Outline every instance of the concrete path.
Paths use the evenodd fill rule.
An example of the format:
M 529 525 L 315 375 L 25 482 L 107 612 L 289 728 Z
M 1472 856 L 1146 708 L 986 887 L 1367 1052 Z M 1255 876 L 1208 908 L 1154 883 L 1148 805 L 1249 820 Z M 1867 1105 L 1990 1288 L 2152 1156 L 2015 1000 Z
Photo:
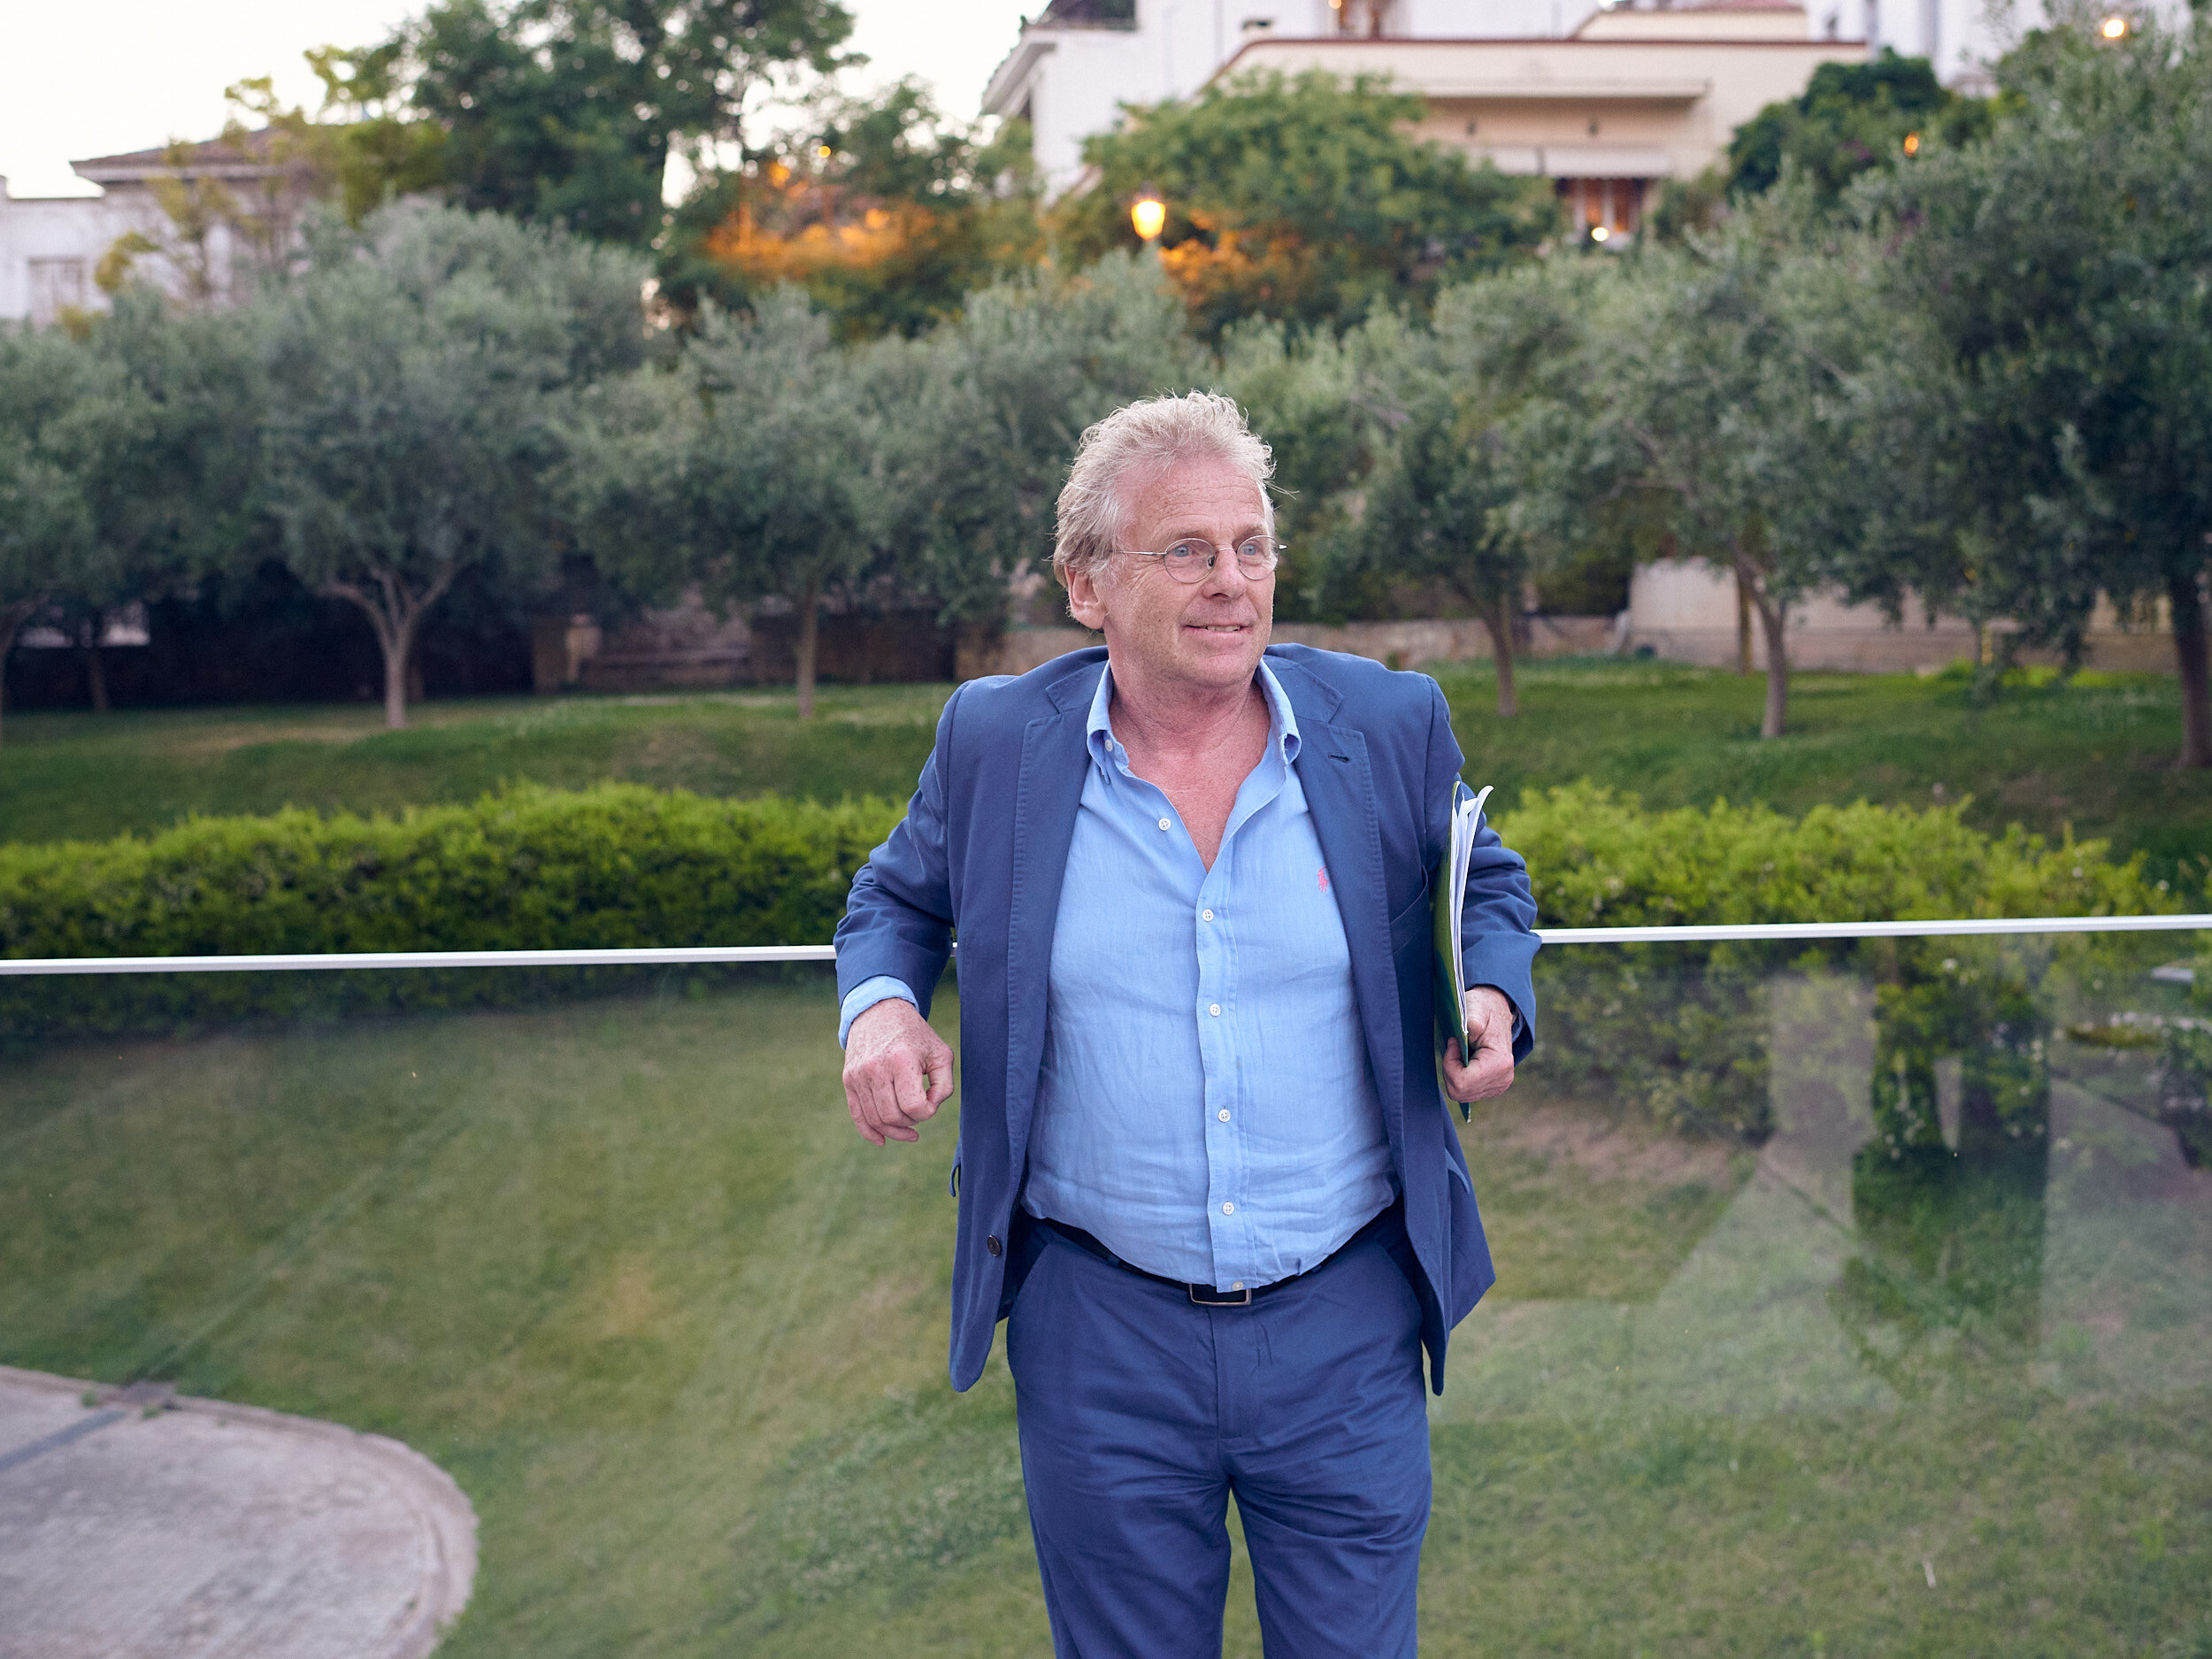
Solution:
M 396 1440 L 272 1411 L 175 1396 L 163 1387 L 118 1390 L 0 1366 L 0 1659 L 419 1659 L 468 1601 L 476 1564 L 475 1518 L 465 1496 L 437 1465 Z

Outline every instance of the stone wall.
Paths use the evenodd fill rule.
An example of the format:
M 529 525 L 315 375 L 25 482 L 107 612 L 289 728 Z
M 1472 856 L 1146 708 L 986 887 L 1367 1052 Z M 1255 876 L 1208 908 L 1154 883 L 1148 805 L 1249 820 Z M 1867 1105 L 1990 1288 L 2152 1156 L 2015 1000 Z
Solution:
M 795 680 L 797 619 L 787 608 L 761 607 L 753 616 L 716 614 L 693 595 L 673 609 L 646 611 L 611 629 L 586 613 L 540 617 L 532 627 L 533 685 L 541 695 L 567 688 L 624 693 L 752 685 L 789 685 Z M 872 612 L 825 611 L 819 621 L 817 671 L 819 680 L 847 683 L 943 681 L 954 676 L 954 636 L 928 610 Z
M 1832 594 L 1819 594 L 1793 607 L 1787 616 L 1788 654 L 1792 669 L 1870 672 L 1940 669 L 1957 660 L 1975 661 L 1981 644 L 1972 626 L 1953 617 L 1928 620 L 1919 607 L 1909 601 L 1903 624 L 1893 624 L 1873 605 L 1848 605 Z M 1625 646 L 1668 660 L 1714 667 L 1734 667 L 1740 661 L 1738 602 L 1733 573 L 1700 561 L 1656 561 L 1637 568 L 1632 581 Z M 2171 638 L 2162 614 L 2128 629 L 2108 603 L 2101 603 L 2090 621 L 2085 663 L 2090 667 L 2120 672 L 2170 672 L 2174 667 Z M 1763 671 L 1766 642 L 1755 616 L 1751 623 L 1751 663 L 1755 671 Z M 2025 652 L 2021 662 L 2055 661 L 2051 653 Z

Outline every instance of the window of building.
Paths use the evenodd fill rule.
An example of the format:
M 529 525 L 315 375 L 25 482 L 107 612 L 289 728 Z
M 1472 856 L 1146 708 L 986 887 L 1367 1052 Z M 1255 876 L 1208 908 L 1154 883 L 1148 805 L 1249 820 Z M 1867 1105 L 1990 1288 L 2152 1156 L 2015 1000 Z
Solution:
M 1578 238 L 1586 236 L 1603 242 L 1634 235 L 1639 228 L 1647 181 L 1640 179 L 1586 178 L 1558 180 L 1555 188 L 1566 205 L 1572 234 Z
M 1394 0 L 1329 0 L 1338 35 L 1370 37 L 1380 37 L 1395 32 L 1392 27 L 1395 7 Z

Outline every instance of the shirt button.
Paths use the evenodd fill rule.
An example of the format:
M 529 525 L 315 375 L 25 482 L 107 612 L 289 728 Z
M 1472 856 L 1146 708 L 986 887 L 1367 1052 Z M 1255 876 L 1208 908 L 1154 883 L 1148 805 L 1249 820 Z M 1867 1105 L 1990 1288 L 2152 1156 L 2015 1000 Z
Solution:
M 1209 1013 L 1213 1017 L 1219 1017 L 1223 1010 L 1218 1003 L 1210 1004 Z
M 1215 912 L 1210 909 L 1202 910 L 1202 920 L 1210 923 L 1215 919 Z
M 1238 1281 L 1233 1281 L 1231 1289 L 1233 1291 L 1242 1291 L 1244 1288 L 1244 1282 L 1240 1280 Z
M 1164 817 L 1157 820 L 1159 830 L 1165 831 L 1170 830 L 1170 820 Z
M 1229 1110 L 1222 1109 L 1217 1114 L 1219 1121 L 1225 1123 L 1231 1121 L 1231 1113 Z
M 1002 1252 L 1002 1244 L 1000 1239 L 995 1235 L 987 1237 L 987 1248 L 990 1256 L 998 1256 Z
M 1225 1215 L 1233 1214 L 1234 1210 L 1233 1203 L 1225 1202 L 1220 1208 Z

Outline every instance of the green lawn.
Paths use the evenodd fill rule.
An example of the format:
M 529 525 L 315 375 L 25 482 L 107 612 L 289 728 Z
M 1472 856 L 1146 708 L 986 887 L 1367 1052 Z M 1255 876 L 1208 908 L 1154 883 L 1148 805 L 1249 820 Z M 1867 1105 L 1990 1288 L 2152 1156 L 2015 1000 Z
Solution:
M 1028 1546 L 1003 1363 L 964 1398 L 943 1378 L 952 1123 L 933 1125 L 918 1148 L 870 1149 L 844 1121 L 826 987 L 764 986 L 723 993 L 42 1050 L 0 1061 L 0 1361 L 114 1381 L 141 1376 L 399 1435 L 453 1471 L 482 1520 L 476 1600 L 445 1653 L 459 1655 L 1033 1655 L 1048 1648 Z M 2040 1332 L 2021 1353 L 1978 1355 L 1947 1325 L 1870 1319 L 1839 1302 L 1853 1249 L 1831 1136 L 1801 1112 L 1760 1156 L 1676 1141 L 1544 1091 L 1540 1065 L 1464 1133 L 1502 1271 L 1498 1288 L 1461 1331 L 1434 1430 L 1438 1494 L 1425 1575 L 1424 1647 L 1435 1655 L 2203 1654 L 2212 1647 L 2212 1172 L 2177 1171 L 2141 1119 L 2073 1093 L 2039 1238 Z M 1853 1027 L 1864 1004 L 1845 997 L 1790 1015 L 1808 1032 Z M 1227 1651 L 1258 1654 L 1245 1573 Z
M 1919 806 L 1970 797 L 1976 825 L 2112 838 L 2124 852 L 2146 851 L 2159 876 L 2200 893 L 2212 852 L 2212 774 L 2177 772 L 2178 698 L 2171 678 L 2101 676 L 2070 687 L 2016 687 L 1989 710 L 1972 710 L 1960 684 L 1911 676 L 1800 675 L 1793 691 L 1791 734 L 1770 743 L 1757 740 L 1761 681 L 1662 664 L 1576 661 L 1525 664 L 1517 720 L 1498 720 L 1491 677 L 1480 667 L 1440 670 L 1472 778 L 1496 784 L 1505 803 L 1526 788 L 1588 777 L 1640 795 L 1654 807 L 1758 799 L 1788 811 L 1862 798 Z M 157 829 L 190 812 L 265 812 L 287 804 L 365 810 L 472 799 L 504 780 L 527 779 L 567 787 L 610 778 L 722 795 L 778 791 L 823 799 L 868 792 L 903 798 L 926 754 L 945 687 L 827 687 L 811 728 L 796 722 L 788 694 L 772 692 L 624 698 L 496 699 L 426 704 L 407 732 L 385 733 L 376 711 L 352 706 L 10 715 L 0 755 L 0 840 L 37 841 Z
M 0 840 L 34 841 L 158 830 L 189 814 L 267 813 L 292 804 L 321 810 L 393 811 L 412 804 L 470 802 L 508 781 L 529 780 L 565 788 L 617 780 L 719 795 L 781 793 L 828 801 L 868 792 L 904 797 L 911 788 L 949 687 L 824 687 L 812 725 L 797 722 L 788 693 L 714 694 L 631 697 L 493 698 L 426 703 L 414 710 L 409 729 L 388 732 L 380 710 L 349 705 L 9 714 L 0 752 Z

